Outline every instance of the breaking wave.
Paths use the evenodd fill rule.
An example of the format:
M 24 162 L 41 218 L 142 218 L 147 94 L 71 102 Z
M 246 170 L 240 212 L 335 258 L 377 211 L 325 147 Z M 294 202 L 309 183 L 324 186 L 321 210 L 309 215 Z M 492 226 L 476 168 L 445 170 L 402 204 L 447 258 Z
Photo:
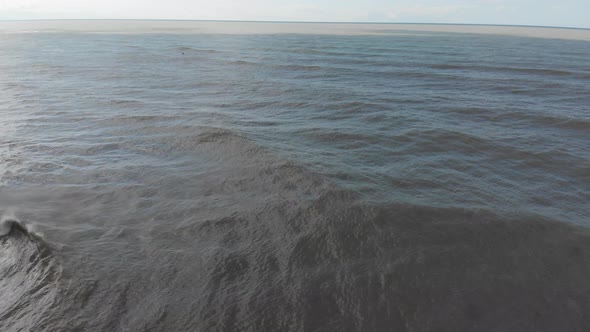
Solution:
M 17 220 L 3 217 L 0 226 L 0 288 L 2 292 L 2 301 L 0 301 L 0 329 L 4 331 L 13 331 L 30 330 L 32 326 L 38 326 L 42 322 L 50 319 L 49 311 L 55 299 L 58 295 L 56 285 L 61 273 L 60 266 L 53 256 L 50 248 L 39 235 L 33 232 L 24 224 Z

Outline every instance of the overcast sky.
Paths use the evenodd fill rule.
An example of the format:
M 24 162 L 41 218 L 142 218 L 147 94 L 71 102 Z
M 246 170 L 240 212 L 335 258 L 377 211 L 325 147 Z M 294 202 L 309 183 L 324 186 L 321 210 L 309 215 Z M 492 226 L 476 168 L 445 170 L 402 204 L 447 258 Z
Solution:
M 389 22 L 507 24 L 581 27 L 590 28 L 590 0 L 419 0 L 415 1 L 375 0 L 223 0 L 0 0 L 0 19 L 73 19 L 96 18 L 169 19 L 244 20 L 299 21 Z

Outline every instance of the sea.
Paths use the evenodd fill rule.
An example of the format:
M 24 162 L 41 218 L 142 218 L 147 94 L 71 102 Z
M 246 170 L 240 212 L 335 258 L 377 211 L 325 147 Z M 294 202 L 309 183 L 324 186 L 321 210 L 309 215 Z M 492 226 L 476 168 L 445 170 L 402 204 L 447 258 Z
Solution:
M 536 331 L 590 331 L 590 30 L 537 27 L 458 25 L 76 20 L 68 21 L 0 21 L 0 331 Z

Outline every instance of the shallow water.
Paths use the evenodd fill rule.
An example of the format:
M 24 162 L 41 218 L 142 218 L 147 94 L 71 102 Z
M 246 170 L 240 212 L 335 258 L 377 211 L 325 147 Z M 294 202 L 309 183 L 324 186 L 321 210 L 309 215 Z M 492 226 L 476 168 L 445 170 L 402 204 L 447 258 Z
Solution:
M 590 329 L 590 219 L 590 43 L 582 38 L 556 39 L 563 31 L 540 29 L 506 35 L 462 27 L 464 34 L 421 26 L 300 25 L 304 35 L 278 24 L 125 22 L 75 22 L 0 23 L 0 211 L 3 215 L 0 236 L 0 331 L 134 330 L 453 331 L 586 331 Z

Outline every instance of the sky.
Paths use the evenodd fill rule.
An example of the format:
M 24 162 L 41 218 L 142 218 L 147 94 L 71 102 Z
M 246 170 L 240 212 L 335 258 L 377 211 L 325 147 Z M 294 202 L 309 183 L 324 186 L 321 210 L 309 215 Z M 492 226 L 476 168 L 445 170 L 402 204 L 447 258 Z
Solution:
M 0 20 L 29 19 L 179 19 L 214 20 L 294 21 L 349 22 L 447 23 L 498 24 L 574 27 L 590 28 L 590 0 L 415 0 L 314 0 L 182 0 L 0 0 Z

